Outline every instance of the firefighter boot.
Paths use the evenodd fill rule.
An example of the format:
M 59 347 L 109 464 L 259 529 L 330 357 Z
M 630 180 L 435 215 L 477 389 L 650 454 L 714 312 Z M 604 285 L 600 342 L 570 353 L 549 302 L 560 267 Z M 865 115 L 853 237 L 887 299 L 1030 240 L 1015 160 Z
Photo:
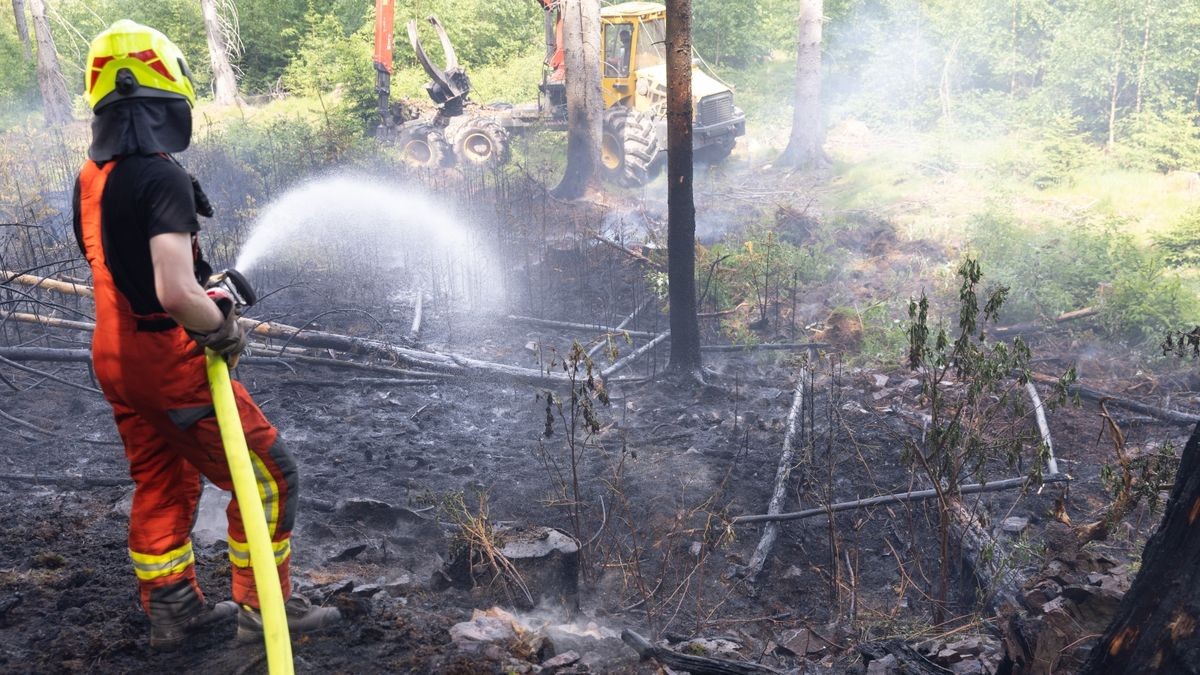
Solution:
M 226 602 L 220 603 L 210 608 L 206 606 L 191 580 L 182 580 L 168 586 L 151 591 L 149 604 L 150 632 L 150 647 L 157 650 L 172 650 L 178 648 L 189 634 L 210 629 L 234 617 L 236 605 Z
M 289 632 L 293 638 L 300 635 L 309 635 L 323 631 L 342 620 L 338 609 L 329 607 L 314 607 L 309 599 L 294 593 L 285 604 L 285 611 Z M 237 641 L 257 641 L 262 639 L 264 629 L 261 614 L 257 609 L 242 604 L 238 614 Z

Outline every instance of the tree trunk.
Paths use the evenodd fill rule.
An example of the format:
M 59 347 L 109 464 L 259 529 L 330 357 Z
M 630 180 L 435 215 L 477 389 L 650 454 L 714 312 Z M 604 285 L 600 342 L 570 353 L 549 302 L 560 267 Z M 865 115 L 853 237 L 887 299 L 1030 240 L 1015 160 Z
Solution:
M 26 60 L 32 59 L 32 50 L 25 12 L 25 0 L 12 0 L 16 31 L 20 42 L 22 46 L 23 54 Z
M 1200 515 L 1200 423 L 1187 442 L 1164 516 L 1157 531 L 1147 543 L 1143 553 L 1141 569 L 1120 604 L 1116 616 L 1089 657 L 1082 671 L 1085 675 L 1125 673 L 1192 673 L 1200 659 Z
M 568 120 L 567 145 L 567 163 L 563 178 L 553 191 L 556 197 L 570 199 L 580 198 L 596 185 L 597 177 L 597 163 L 599 159 L 604 105 L 601 90 L 600 62 L 600 9 L 598 0 L 563 0 L 559 10 L 562 14 Z
M 666 31 L 668 182 L 668 276 L 670 315 L 671 349 L 667 371 L 675 375 L 699 378 L 701 362 L 695 279 L 695 209 L 693 195 L 693 137 L 691 0 L 668 0 Z
M 200 0 L 207 38 L 207 43 L 213 75 L 212 82 L 214 102 L 221 105 L 236 105 L 240 103 L 235 75 L 229 60 L 228 44 L 221 29 L 220 20 L 216 4 L 217 0 Z
M 810 166 L 821 162 L 824 157 L 822 149 L 825 134 L 822 119 L 820 98 L 821 94 L 821 60 L 823 0 L 800 0 L 793 120 L 789 143 L 780 160 L 780 164 L 797 167 Z
M 1106 151 L 1112 151 L 1115 145 L 1115 128 L 1117 113 L 1117 106 L 1120 90 L 1121 58 L 1125 46 L 1124 21 L 1124 14 L 1119 14 L 1116 27 L 1117 35 L 1117 45 L 1113 55 L 1112 75 L 1108 123 L 1108 135 L 1106 147 Z
M 1143 39 L 1139 61 L 1136 84 L 1135 111 L 1140 113 L 1142 109 L 1143 97 L 1143 92 L 1150 42 L 1152 13 L 1153 13 L 1152 0 L 1147 0 L 1144 4 L 1145 21 L 1143 35 Z
M 71 102 L 64 80 L 59 68 L 56 49 L 47 19 L 44 0 L 29 0 L 29 3 L 37 45 L 37 79 L 43 103 L 43 112 L 46 124 L 53 126 L 61 125 L 72 121 Z

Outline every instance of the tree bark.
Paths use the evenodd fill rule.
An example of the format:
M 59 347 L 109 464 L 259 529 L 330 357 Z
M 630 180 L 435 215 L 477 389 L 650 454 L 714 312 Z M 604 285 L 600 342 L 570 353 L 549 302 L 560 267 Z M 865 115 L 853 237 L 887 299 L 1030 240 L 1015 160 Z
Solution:
M 29 0 L 30 11 L 32 16 L 34 33 L 37 43 L 37 79 L 43 103 L 43 114 L 47 125 L 57 126 L 73 121 L 71 100 L 58 64 L 56 48 L 46 15 L 46 6 L 44 0 Z
M 229 61 L 228 46 L 221 28 L 216 0 L 201 0 L 201 8 L 206 31 L 207 43 L 213 75 L 212 82 L 214 102 L 221 105 L 237 105 L 241 103 L 237 88 L 237 81 L 232 67 Z
M 25 0 L 12 0 L 16 31 L 23 50 L 23 55 L 26 60 L 32 59 L 32 50 L 27 22 L 25 12 Z
M 564 0 L 559 10 L 562 14 L 564 56 L 565 60 L 568 122 L 567 141 L 567 163 L 562 180 L 552 192 L 557 198 L 578 199 L 596 186 L 604 106 L 601 89 L 600 62 L 600 9 L 598 0 Z
M 1119 13 L 1116 26 L 1117 38 L 1117 44 L 1113 54 L 1109 108 L 1107 121 L 1108 131 L 1106 150 L 1111 152 L 1115 146 L 1115 130 L 1117 115 L 1117 107 L 1120 91 L 1121 60 L 1125 45 L 1125 32 L 1124 15 Z
M 780 164 L 797 167 L 810 166 L 822 162 L 824 157 L 822 147 L 825 137 L 821 109 L 821 61 L 823 0 L 800 0 L 793 120 L 789 143 L 780 160 Z
M 1087 675 L 1103 673 L 1193 673 L 1200 657 L 1200 521 L 1200 424 L 1196 425 L 1186 445 L 1162 522 L 1145 547 L 1140 571 L 1122 600 L 1116 616 L 1095 648 L 1081 672 Z
M 700 377 L 701 357 L 695 281 L 695 208 L 693 194 L 693 133 L 691 7 L 691 0 L 668 0 L 666 7 L 667 12 L 666 35 L 668 176 L 668 272 L 671 348 L 667 372 L 676 376 Z
M 1142 46 L 1140 56 L 1136 83 L 1135 112 L 1142 112 L 1143 96 L 1143 90 L 1147 65 L 1149 50 L 1151 30 L 1151 23 L 1153 11 L 1152 0 L 1146 0 L 1144 4 L 1144 11 L 1145 17 Z

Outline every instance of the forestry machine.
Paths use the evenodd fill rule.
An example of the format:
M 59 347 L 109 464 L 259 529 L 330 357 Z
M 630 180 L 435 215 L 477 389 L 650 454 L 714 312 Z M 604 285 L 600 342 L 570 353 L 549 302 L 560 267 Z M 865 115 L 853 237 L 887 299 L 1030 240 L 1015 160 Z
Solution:
M 392 70 L 392 36 L 394 0 L 376 0 L 375 64 L 381 136 L 396 138 L 405 161 L 424 168 L 452 166 L 456 161 L 469 166 L 488 167 L 508 161 L 508 133 L 539 125 L 557 129 L 567 129 L 566 75 L 559 0 L 537 0 L 545 12 L 546 55 L 537 103 L 516 104 L 498 103 L 482 106 L 469 102 L 470 80 L 460 65 L 444 28 L 435 16 L 429 17 L 445 55 L 444 67 L 433 64 L 420 41 L 415 20 L 408 22 L 407 33 L 414 53 L 431 80 L 425 87 L 437 108 L 432 117 L 418 115 L 406 107 L 390 109 L 390 77 Z M 628 185 L 643 185 L 660 169 L 666 150 L 666 109 L 665 6 L 649 2 L 626 2 L 601 8 L 601 81 L 604 106 L 601 164 L 607 178 Z M 745 129 L 745 114 L 734 105 L 732 89 L 701 70 L 694 59 L 692 71 L 694 148 L 699 161 L 716 162 L 726 158 Z

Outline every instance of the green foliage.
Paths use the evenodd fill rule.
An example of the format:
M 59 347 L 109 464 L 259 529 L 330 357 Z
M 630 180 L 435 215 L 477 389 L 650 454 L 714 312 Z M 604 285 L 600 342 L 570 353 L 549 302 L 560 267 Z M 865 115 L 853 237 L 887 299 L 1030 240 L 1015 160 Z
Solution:
M 1021 225 L 1009 214 L 994 212 L 979 215 L 971 224 L 971 245 L 996 271 L 997 280 L 1012 289 L 1005 314 L 1007 320 L 1049 319 L 1069 310 L 1098 306 L 1105 334 L 1137 345 L 1160 336 L 1168 328 L 1195 317 L 1198 309 L 1195 297 L 1184 288 L 1179 275 L 1167 269 L 1160 256 L 1138 244 L 1119 219 L 1094 215 L 1070 226 L 1038 228 Z
M 31 62 L 25 58 L 13 22 L 3 21 L 0 25 L 0 130 L 8 126 L 10 116 L 13 120 L 33 106 L 37 96 L 37 89 L 34 69 Z
M 364 73 L 363 64 L 371 62 L 373 32 L 364 28 L 350 35 L 345 34 L 339 21 L 333 15 L 310 13 L 305 18 L 307 28 L 297 46 L 295 56 L 284 71 L 282 81 L 288 91 L 318 98 L 332 105 L 334 92 L 340 94 L 341 100 L 336 112 L 360 121 L 365 127 L 375 119 L 376 101 L 374 90 L 374 78 Z
M 888 367 L 899 365 L 905 354 L 908 344 L 908 336 L 904 326 L 896 316 L 896 308 L 892 307 L 894 303 L 878 302 L 856 313 L 862 326 L 863 336 L 860 354 L 876 363 Z
M 1189 213 L 1174 223 L 1168 230 L 1156 237 L 1155 244 L 1162 255 L 1165 263 L 1174 267 L 1200 267 L 1200 208 Z
M 716 66 L 727 65 L 746 66 L 776 50 L 782 50 L 790 54 L 795 48 L 797 25 L 797 6 L 794 0 L 761 0 L 757 2 L 730 2 L 723 0 L 696 0 L 693 4 L 693 44 L 700 56 Z
M 1194 114 L 1174 107 L 1160 113 L 1145 111 L 1132 114 L 1121 124 L 1121 142 L 1118 147 L 1121 163 L 1128 168 L 1165 172 L 1183 169 L 1195 171 L 1200 169 L 1200 131 Z
M 948 581 L 951 500 L 968 479 L 986 483 L 989 471 L 999 466 L 1015 467 L 1025 447 L 1039 448 L 1037 434 L 1028 423 L 1014 424 L 1005 421 L 1023 417 L 1024 386 L 1032 354 L 1019 336 L 1010 344 L 986 340 L 986 325 L 996 322 L 1009 290 L 1003 285 L 981 295 L 982 269 L 977 261 L 967 257 L 959 267 L 958 318 L 953 329 L 929 316 L 930 303 L 924 293 L 908 303 L 909 366 L 922 382 L 922 393 L 928 403 L 929 426 L 922 443 L 908 441 L 905 454 L 915 470 L 938 488 L 940 554 L 943 561 L 937 599 L 945 603 Z M 1030 480 L 1040 482 L 1043 463 L 1040 451 L 1030 463 Z
M 1040 149 L 1042 159 L 1031 177 L 1035 186 L 1040 189 L 1044 189 L 1073 181 L 1074 175 L 1084 164 L 1089 151 L 1084 135 L 1078 131 L 1079 118 L 1069 114 L 1059 114 L 1043 128 Z

